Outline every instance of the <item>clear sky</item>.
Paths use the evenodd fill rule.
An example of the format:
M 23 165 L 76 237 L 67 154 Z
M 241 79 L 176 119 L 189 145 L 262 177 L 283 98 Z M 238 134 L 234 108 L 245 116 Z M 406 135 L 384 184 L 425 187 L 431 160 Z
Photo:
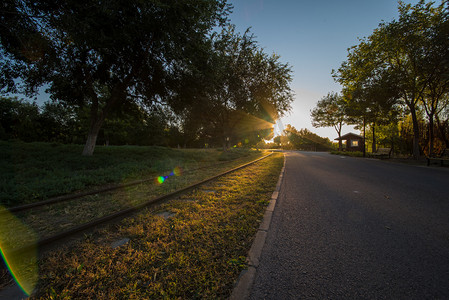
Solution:
M 236 25 L 237 31 L 243 33 L 249 26 L 260 46 L 269 54 L 274 53 L 281 55 L 281 61 L 289 63 L 293 71 L 293 81 L 291 86 L 295 93 L 295 100 L 293 104 L 291 113 L 281 119 L 284 126 L 289 123 L 297 129 L 306 128 L 324 137 L 328 137 L 332 140 L 338 136 L 333 128 L 312 128 L 309 111 L 314 108 L 317 101 L 331 91 L 340 92 L 342 87 L 334 81 L 331 75 L 332 69 L 338 69 L 342 62 L 346 60 L 348 48 L 359 43 L 357 39 L 369 36 L 381 21 L 388 22 L 398 17 L 398 2 L 394 0 L 322 0 L 318 1 L 310 0 L 228 0 L 234 7 L 233 12 L 230 17 L 232 23 Z M 344 127 L 342 134 L 352 131 L 357 132 L 351 127 Z M 417 0 L 406 0 L 403 2 L 417 4 Z

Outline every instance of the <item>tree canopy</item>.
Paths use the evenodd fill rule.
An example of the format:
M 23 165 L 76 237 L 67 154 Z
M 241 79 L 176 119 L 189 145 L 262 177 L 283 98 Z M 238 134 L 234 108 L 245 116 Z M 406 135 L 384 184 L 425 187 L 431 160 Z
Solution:
M 52 98 L 68 105 L 90 106 L 90 127 L 84 153 L 89 156 L 93 153 L 98 133 L 105 119 L 111 112 L 128 103 L 137 103 L 148 106 L 162 101 L 174 86 L 179 72 L 183 72 L 186 63 L 195 52 L 200 51 L 212 28 L 225 23 L 229 7 L 224 0 L 148 1 L 131 0 L 127 1 L 77 1 L 73 0 L 61 1 L 6 1 L 3 5 L 1 18 L 2 23 L 0 34 L 1 41 L 2 71 L 2 91 L 23 91 L 30 95 L 40 86 L 47 84 Z M 23 86 L 19 86 L 16 79 L 22 79 Z
M 339 139 L 341 136 L 342 125 L 348 121 L 347 113 L 346 104 L 343 97 L 336 93 L 330 93 L 324 97 L 318 102 L 315 108 L 311 110 L 312 125 L 315 127 L 332 127 L 337 131 Z M 342 147 L 341 139 L 339 145 L 340 152 Z
M 89 122 L 83 154 L 92 156 L 99 134 L 106 139 L 116 136 L 120 130 L 131 130 L 131 123 L 140 124 L 147 114 L 161 108 L 169 115 L 177 115 L 166 122 L 156 123 L 172 133 L 171 138 L 177 136 L 178 144 L 195 144 L 199 139 L 220 140 L 228 142 L 249 141 L 245 144 L 254 144 L 270 134 L 273 122 L 288 110 L 293 99 L 290 86 L 292 69 L 276 55 L 267 55 L 258 45 L 249 31 L 242 34 L 237 33 L 227 17 L 232 8 L 225 0 L 145 1 L 134 0 L 126 1 L 22 0 L 18 1 L 6 0 L 1 11 L 0 47 L 1 65 L 0 88 L 2 93 L 22 93 L 33 96 L 43 86 L 54 101 L 67 108 L 76 109 L 78 118 L 82 116 Z
M 425 111 L 428 118 L 429 138 L 430 148 L 428 152 L 432 153 L 433 133 L 434 128 L 433 119 L 442 112 L 443 106 L 439 102 L 448 94 L 448 63 L 449 47 L 448 14 L 443 1 L 438 7 L 431 2 L 427 3 L 423 0 L 414 6 L 399 2 L 399 18 L 388 23 L 381 23 L 368 38 L 361 39 L 360 44 L 349 49 L 347 59 L 338 70 L 333 72 L 336 81 L 343 85 L 343 92 L 352 107 L 353 114 L 373 124 L 393 122 L 400 111 L 410 114 L 413 126 L 413 156 L 418 159 L 421 151 L 420 147 L 421 129 L 419 118 L 421 111 Z
M 293 126 L 288 123 L 279 141 L 284 149 L 292 149 L 310 151 L 327 151 L 333 148 L 333 144 L 328 138 L 324 138 L 319 136 L 312 132 L 307 129 L 302 129 L 298 130 Z
M 242 35 L 235 32 L 235 26 L 229 26 L 211 39 L 211 54 L 209 60 L 195 69 L 196 73 L 187 74 L 188 80 L 183 81 L 185 85 L 172 98 L 174 110 L 185 115 L 189 119 L 198 120 L 189 123 L 204 135 L 221 139 L 224 148 L 228 148 L 230 143 L 249 140 L 253 146 L 262 139 L 271 134 L 275 120 L 288 111 L 293 100 L 293 95 L 289 85 L 292 79 L 290 65 L 281 63 L 277 55 L 268 55 L 260 48 L 248 30 Z

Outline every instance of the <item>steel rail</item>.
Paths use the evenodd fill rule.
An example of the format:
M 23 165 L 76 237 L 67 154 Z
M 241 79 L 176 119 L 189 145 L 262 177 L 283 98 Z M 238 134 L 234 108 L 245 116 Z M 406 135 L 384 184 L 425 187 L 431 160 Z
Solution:
M 114 185 L 107 187 L 85 192 L 75 193 L 54 197 L 47 200 L 26 204 L 9 208 L 8 209 L 0 210 L 0 214 L 7 212 L 11 213 L 25 211 L 30 209 L 47 205 L 59 203 L 80 198 L 91 195 L 99 194 L 132 186 L 137 185 L 151 181 L 155 180 L 155 178 L 151 178 L 147 179 L 143 179 L 123 184 Z M 206 166 L 185 171 L 184 173 L 190 173 L 201 169 L 208 168 L 224 164 L 229 162 L 223 162 Z
M 272 155 L 273 151 L 271 153 L 255 160 L 219 174 L 175 191 L 152 199 L 148 201 L 127 209 L 111 214 L 77 226 L 71 228 L 71 229 L 61 232 L 49 237 L 41 239 L 34 243 L 10 251 L 9 253 L 15 255 L 53 243 L 81 232 L 117 218 L 136 212 L 148 206 L 153 205 L 176 195 L 192 189 L 218 178 L 244 168 L 249 166 Z

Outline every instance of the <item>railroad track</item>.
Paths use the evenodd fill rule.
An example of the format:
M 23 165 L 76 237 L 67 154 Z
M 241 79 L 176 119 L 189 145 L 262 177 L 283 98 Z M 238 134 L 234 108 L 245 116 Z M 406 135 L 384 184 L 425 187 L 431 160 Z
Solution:
M 17 255 L 37 248 L 41 248 L 56 242 L 73 236 L 87 230 L 92 229 L 107 222 L 132 214 L 146 207 L 152 206 L 172 197 L 202 185 L 208 182 L 251 165 L 272 155 L 271 153 L 262 157 L 234 168 L 182 188 L 139 204 L 133 207 L 125 209 L 119 211 L 93 220 L 80 225 L 75 226 L 69 229 L 44 238 L 42 238 L 35 243 L 31 243 L 16 249 L 9 251 L 9 255 Z M 136 185 L 153 180 L 153 179 L 142 180 L 90 192 L 76 194 L 63 197 L 59 197 L 36 203 L 13 208 L 8 210 L 11 212 L 23 211 L 33 208 L 50 204 L 57 203 L 83 197 L 89 195 L 107 192 L 115 189 L 119 189 L 130 186 Z M 188 171 L 191 172 L 204 168 L 209 168 L 212 166 L 207 166 Z M 214 165 L 220 165 L 224 163 L 220 163 Z
M 10 209 L 0 210 L 0 215 L 5 212 L 15 213 L 20 212 L 26 211 L 31 209 L 41 207 L 47 205 L 60 203 L 92 195 L 104 193 L 129 187 L 141 184 L 155 180 L 155 178 L 149 178 L 147 179 L 137 180 L 129 183 L 110 186 L 95 190 L 53 197 L 47 200 L 31 203 L 9 208 Z M 202 169 L 214 167 L 228 163 L 229 161 L 219 163 L 215 164 L 201 167 L 184 171 L 186 174 L 195 172 Z

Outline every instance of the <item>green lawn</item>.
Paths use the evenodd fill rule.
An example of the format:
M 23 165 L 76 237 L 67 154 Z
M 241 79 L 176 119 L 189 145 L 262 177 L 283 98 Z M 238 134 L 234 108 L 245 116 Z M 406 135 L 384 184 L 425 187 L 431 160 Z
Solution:
M 172 170 L 177 166 L 186 170 L 200 167 L 244 156 L 250 155 L 253 151 L 242 149 L 228 153 L 224 153 L 215 149 L 175 149 L 160 147 L 119 146 L 97 146 L 94 156 L 86 157 L 81 155 L 83 145 L 70 145 L 43 143 L 4 142 L 0 140 L 0 205 L 10 207 L 43 200 L 56 196 L 112 183 L 121 183 L 158 175 Z

